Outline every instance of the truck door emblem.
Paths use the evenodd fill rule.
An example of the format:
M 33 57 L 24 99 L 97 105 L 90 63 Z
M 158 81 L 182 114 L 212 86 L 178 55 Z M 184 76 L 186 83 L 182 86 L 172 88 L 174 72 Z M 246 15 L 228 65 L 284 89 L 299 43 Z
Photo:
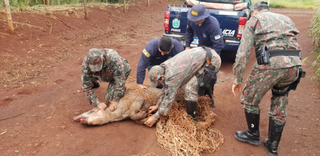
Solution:
M 172 20 L 172 24 L 173 28 L 179 28 L 180 26 L 180 20 L 179 20 L 176 18 Z

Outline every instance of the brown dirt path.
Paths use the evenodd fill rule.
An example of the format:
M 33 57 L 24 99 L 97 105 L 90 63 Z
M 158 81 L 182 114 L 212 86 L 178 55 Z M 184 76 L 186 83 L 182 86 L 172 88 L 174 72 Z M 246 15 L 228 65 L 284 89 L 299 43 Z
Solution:
M 89 10 L 89 20 L 83 19 L 82 7 L 74 7 L 63 11 L 51 12 L 38 12 L 32 11 L 12 13 L 16 35 L 7 35 L 6 21 L 0 22 L 0 84 L 0 155 L 99 155 L 122 156 L 144 154 L 152 152 L 160 156 L 169 154 L 158 145 L 154 127 L 149 129 L 130 120 L 112 123 L 102 126 L 88 127 L 72 121 L 72 117 L 92 108 L 80 90 L 81 84 L 81 71 L 80 67 L 83 57 L 90 48 L 109 48 L 117 50 L 121 55 L 128 60 L 133 69 L 131 73 L 131 77 L 136 77 L 136 68 L 138 60 L 146 43 L 153 38 L 161 37 L 163 30 L 164 12 L 168 4 L 172 2 L 151 0 L 151 7 L 147 7 L 146 2 L 135 1 L 124 14 L 122 6 L 114 5 L 109 6 L 101 5 L 91 6 Z M 287 122 L 279 148 L 281 155 L 297 156 L 308 155 L 320 155 L 319 149 L 320 139 L 319 131 L 320 127 L 319 102 L 320 104 L 319 85 L 311 80 L 312 74 L 311 63 L 313 59 L 311 53 L 313 47 L 310 36 L 307 32 L 310 27 L 310 21 L 313 14 L 313 10 L 272 9 L 272 11 L 282 13 L 291 17 L 300 31 L 298 39 L 303 49 L 303 57 L 309 57 L 304 68 L 309 76 L 301 81 L 298 90 L 290 92 Z M 215 91 L 215 100 L 218 106 L 212 110 L 219 116 L 213 127 L 221 131 L 225 138 L 225 142 L 218 151 L 208 155 L 242 155 L 267 156 L 266 151 L 262 145 L 256 147 L 239 142 L 234 137 L 234 131 L 246 129 L 244 114 L 239 103 L 239 98 L 233 98 L 231 91 L 232 79 L 232 62 L 224 59 L 219 76 L 219 80 L 227 80 L 217 85 Z M 261 103 L 261 122 L 260 126 L 262 140 L 267 136 L 268 118 L 267 114 L 271 93 L 268 93 Z M 96 92 L 99 97 L 103 97 L 108 84 L 104 83 Z M 248 65 L 246 76 L 250 71 L 255 57 L 251 55 L 251 61 Z M 128 82 L 136 82 L 132 78 Z M 4 12 L 0 16 L 4 18 Z

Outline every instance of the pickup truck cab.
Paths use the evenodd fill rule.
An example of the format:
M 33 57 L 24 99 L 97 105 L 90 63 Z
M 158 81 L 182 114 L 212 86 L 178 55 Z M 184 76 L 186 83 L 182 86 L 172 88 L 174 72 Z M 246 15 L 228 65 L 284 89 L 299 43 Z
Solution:
M 224 46 L 223 50 L 236 51 L 238 49 L 244 28 L 246 22 L 250 15 L 251 0 L 201 0 L 200 2 L 196 0 L 186 0 L 184 4 L 180 5 L 169 5 L 166 10 L 165 15 L 165 20 L 164 24 L 165 30 L 164 36 L 172 37 L 176 39 L 185 45 L 185 35 L 187 24 L 187 13 L 191 8 L 194 5 L 199 3 L 204 5 L 208 9 L 210 10 L 210 15 L 216 18 L 219 22 L 223 37 L 224 41 Z M 196 47 L 198 43 L 198 39 L 195 35 L 191 47 Z

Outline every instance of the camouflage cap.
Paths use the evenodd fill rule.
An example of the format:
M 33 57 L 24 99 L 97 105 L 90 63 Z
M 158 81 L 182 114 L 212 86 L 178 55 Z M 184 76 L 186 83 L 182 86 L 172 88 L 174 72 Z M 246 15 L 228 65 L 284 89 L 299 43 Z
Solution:
M 86 61 L 88 63 L 89 67 L 92 72 L 96 72 L 101 70 L 103 66 L 103 51 L 99 49 L 92 49 L 87 52 Z
M 156 65 L 154 66 L 150 69 L 148 74 L 151 82 L 151 87 L 155 87 L 157 86 L 157 82 L 160 77 L 160 76 L 164 74 L 164 70 L 160 65 Z
M 251 7 L 251 10 L 256 10 L 261 7 L 268 7 L 268 3 L 264 1 L 256 1 L 258 2 L 254 2 Z

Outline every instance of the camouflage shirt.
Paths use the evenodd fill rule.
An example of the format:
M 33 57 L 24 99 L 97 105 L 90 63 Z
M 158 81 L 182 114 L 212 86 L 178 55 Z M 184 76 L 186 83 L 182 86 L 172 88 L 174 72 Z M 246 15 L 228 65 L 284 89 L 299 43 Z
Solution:
M 154 115 L 155 118 L 159 118 L 159 116 L 166 116 L 169 110 L 176 95 L 177 90 L 182 86 L 186 84 L 203 66 L 205 61 L 206 55 L 206 51 L 201 47 L 186 50 L 176 55 L 170 59 L 160 64 L 165 70 L 165 77 L 163 82 L 164 86 L 163 88 L 157 104 L 159 107 L 158 111 Z M 216 71 L 220 69 L 221 61 L 220 56 L 213 50 L 211 50 L 212 54 L 212 64 L 216 67 Z
M 90 53 L 96 53 L 100 54 L 103 59 L 99 62 L 102 63 L 101 69 L 97 72 L 98 71 L 93 72 L 92 70 L 96 70 L 91 68 L 89 63 L 93 57 L 86 56 L 83 61 L 82 66 L 82 89 L 86 96 L 88 100 L 96 105 L 100 103 L 100 102 L 96 95 L 92 90 L 93 85 L 93 81 L 99 80 L 101 82 L 108 82 L 115 81 L 115 85 L 112 89 L 113 94 L 109 94 L 113 96 L 108 98 L 109 101 L 114 101 L 119 102 L 120 98 L 124 95 L 125 89 L 126 91 L 125 84 L 127 71 L 130 71 L 130 66 L 127 61 L 123 58 L 115 51 L 111 49 L 91 49 L 88 51 L 88 55 L 93 55 Z M 94 57 L 99 59 L 101 57 L 97 56 L 99 57 Z
M 233 72 L 235 77 L 234 84 L 238 85 L 242 84 L 243 80 L 243 75 L 245 71 L 245 68 L 249 59 L 249 55 L 251 54 L 253 45 L 257 49 L 264 46 L 267 46 L 268 50 L 296 50 L 300 52 L 301 50 L 300 46 L 297 42 L 296 35 L 299 33 L 294 24 L 289 17 L 283 15 L 270 12 L 267 10 L 262 10 L 258 14 L 251 17 L 246 23 L 244 32 L 242 36 L 241 43 L 237 52 L 236 58 L 235 62 L 233 66 Z M 255 62 L 254 68 L 267 69 L 273 69 L 286 68 L 301 65 L 303 64 L 298 56 L 275 56 L 270 58 L 270 63 L 265 65 L 259 65 Z

